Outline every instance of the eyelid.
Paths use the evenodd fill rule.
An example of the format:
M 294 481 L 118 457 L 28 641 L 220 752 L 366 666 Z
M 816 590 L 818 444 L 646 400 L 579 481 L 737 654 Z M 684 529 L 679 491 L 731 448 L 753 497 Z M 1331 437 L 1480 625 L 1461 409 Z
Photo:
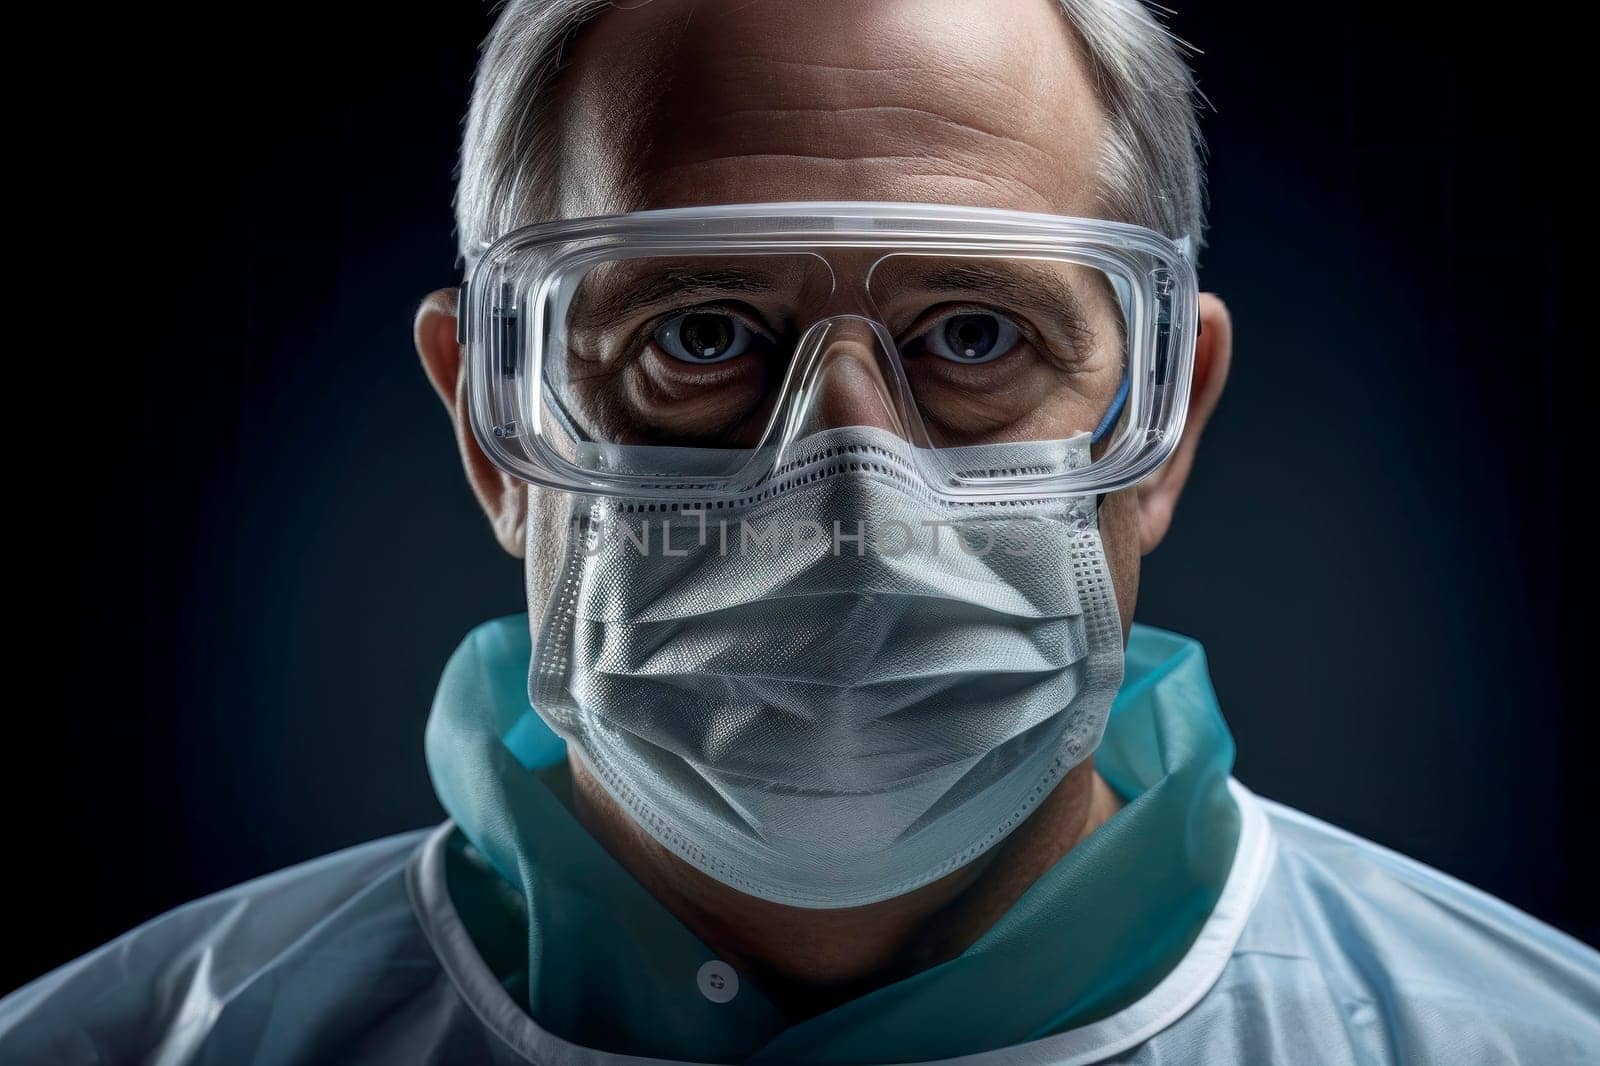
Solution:
M 899 338 L 899 343 L 904 344 L 924 336 L 943 320 L 962 314 L 980 313 L 991 314 L 1004 318 L 1013 324 L 1028 343 L 1036 343 L 1039 337 L 1031 322 L 1013 312 L 1000 310 L 992 306 L 979 303 L 954 301 L 939 304 L 922 312 L 913 322 L 904 336 Z
M 653 337 L 662 326 L 674 319 L 697 313 L 725 314 L 738 320 L 767 343 L 776 343 L 777 336 L 763 321 L 760 315 L 752 309 L 747 310 L 737 305 L 713 301 L 675 308 L 653 317 L 646 327 L 647 335 Z

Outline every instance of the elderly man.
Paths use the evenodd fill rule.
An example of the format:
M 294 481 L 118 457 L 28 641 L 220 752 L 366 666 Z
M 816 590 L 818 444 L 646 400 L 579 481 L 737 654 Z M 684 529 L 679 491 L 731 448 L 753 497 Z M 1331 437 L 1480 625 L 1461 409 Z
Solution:
M 1252 795 L 1229 777 L 1233 750 L 1194 641 L 1132 624 L 1141 557 L 1161 542 L 1230 368 L 1231 323 L 1223 303 L 1194 282 L 1203 208 L 1192 81 L 1172 41 L 1136 0 L 511 1 L 482 54 L 464 145 L 457 208 L 466 283 L 424 299 L 414 329 L 422 364 L 452 418 L 466 474 L 504 549 L 525 558 L 529 613 L 474 629 L 445 668 L 425 742 L 447 823 L 276 874 L 171 913 L 0 1003 L 0 1059 L 11 1060 L 923 1063 L 1600 1061 L 1600 955 L 1441 874 Z

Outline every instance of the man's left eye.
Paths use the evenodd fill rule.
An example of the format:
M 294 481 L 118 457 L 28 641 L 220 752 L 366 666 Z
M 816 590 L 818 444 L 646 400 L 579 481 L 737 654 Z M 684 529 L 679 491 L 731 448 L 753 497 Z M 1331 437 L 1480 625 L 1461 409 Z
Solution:
M 949 314 L 933 323 L 921 336 L 923 347 L 934 354 L 953 362 L 965 364 L 982 364 L 998 359 L 1016 346 L 1020 333 L 1019 327 L 1009 318 L 996 312 L 982 311 L 960 311 Z

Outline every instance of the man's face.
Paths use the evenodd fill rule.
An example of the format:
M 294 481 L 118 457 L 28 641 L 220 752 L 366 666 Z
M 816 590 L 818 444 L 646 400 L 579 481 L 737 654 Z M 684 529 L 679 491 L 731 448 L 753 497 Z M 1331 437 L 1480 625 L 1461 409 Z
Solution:
M 579 34 L 547 117 L 555 132 L 555 215 L 566 218 L 660 208 L 768 201 L 869 200 L 948 203 L 1093 217 L 1102 215 L 1099 173 L 1104 120 L 1084 50 L 1053 0 L 811 0 L 803 5 L 775 0 L 653 0 L 606 12 Z M 1139 532 L 1131 492 L 1106 499 L 1099 519 L 1126 630 L 1137 589 Z M 566 498 L 537 490 L 531 495 L 528 554 L 530 605 L 537 609 L 548 600 L 556 535 L 566 517 Z

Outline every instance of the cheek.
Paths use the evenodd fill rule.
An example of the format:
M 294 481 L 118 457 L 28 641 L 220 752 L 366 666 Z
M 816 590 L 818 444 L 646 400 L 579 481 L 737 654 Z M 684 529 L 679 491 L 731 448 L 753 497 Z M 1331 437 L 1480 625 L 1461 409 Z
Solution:
M 1140 574 L 1139 532 L 1136 487 L 1107 495 L 1101 503 L 1098 514 L 1098 524 L 1116 596 L 1125 642 L 1133 619 Z
M 524 556 L 526 601 L 532 627 L 537 632 L 555 584 L 561 562 L 567 549 L 571 522 L 571 499 L 567 494 L 531 485 L 528 495 L 527 531 Z

